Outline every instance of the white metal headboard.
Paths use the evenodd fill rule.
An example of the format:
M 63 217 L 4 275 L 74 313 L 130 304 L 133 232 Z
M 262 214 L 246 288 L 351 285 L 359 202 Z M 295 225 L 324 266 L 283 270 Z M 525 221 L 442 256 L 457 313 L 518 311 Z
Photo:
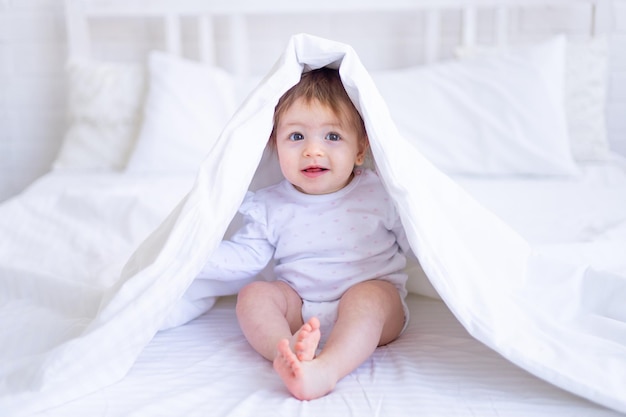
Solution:
M 91 53 L 91 41 L 88 20 L 93 18 L 136 17 L 157 17 L 163 20 L 165 39 L 165 48 L 168 52 L 179 55 L 182 49 L 181 22 L 182 17 L 192 17 L 197 20 L 197 33 L 198 55 L 201 60 L 208 63 L 216 63 L 216 51 L 214 22 L 217 17 L 228 21 L 228 35 L 234 55 L 231 59 L 237 73 L 244 74 L 249 70 L 249 40 L 247 22 L 248 16 L 271 15 L 304 15 L 313 13 L 348 14 L 356 12 L 418 12 L 423 13 L 423 51 L 415 51 L 422 54 L 424 63 L 436 61 L 440 56 L 440 40 L 443 12 L 457 10 L 462 14 L 459 44 L 471 45 L 476 43 L 479 28 L 477 14 L 480 10 L 489 9 L 493 11 L 493 37 L 495 45 L 505 45 L 509 43 L 510 16 L 514 10 L 522 8 L 547 8 L 576 7 L 585 9 L 588 14 L 588 34 L 592 36 L 605 32 L 610 18 L 609 0 L 320 0 L 306 2 L 290 0 L 257 1 L 253 0 L 65 0 L 68 32 L 69 57 L 89 57 Z

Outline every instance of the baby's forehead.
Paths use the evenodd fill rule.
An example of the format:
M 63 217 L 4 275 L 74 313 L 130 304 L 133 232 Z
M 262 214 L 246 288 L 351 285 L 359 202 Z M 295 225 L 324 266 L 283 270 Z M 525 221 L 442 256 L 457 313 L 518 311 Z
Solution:
M 300 100 L 293 103 L 288 107 L 285 110 L 279 118 L 278 121 L 281 126 L 288 127 L 292 125 L 307 126 L 322 126 L 332 128 L 341 128 L 346 129 L 352 127 L 353 123 L 351 123 L 350 117 L 346 114 L 331 106 L 317 101 L 304 101 Z
M 310 97 L 303 96 L 299 97 L 285 109 L 288 110 L 295 106 L 307 108 L 320 108 L 327 111 L 336 117 L 341 121 L 355 116 L 360 118 L 359 114 L 353 115 L 351 110 L 351 106 L 339 100 L 321 100 L 316 97 Z

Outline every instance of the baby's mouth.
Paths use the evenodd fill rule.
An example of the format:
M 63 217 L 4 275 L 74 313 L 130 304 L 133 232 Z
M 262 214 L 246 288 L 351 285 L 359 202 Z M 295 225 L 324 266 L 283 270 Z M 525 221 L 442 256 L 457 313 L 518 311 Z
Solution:
M 328 169 L 320 166 L 310 166 L 308 167 L 307 167 L 302 170 L 303 174 L 309 177 L 315 177 L 321 175 L 325 172 L 329 170 Z
M 303 170 L 305 172 L 313 173 L 326 171 L 327 169 L 322 167 L 316 166 L 310 166 L 312 167 L 308 167 Z

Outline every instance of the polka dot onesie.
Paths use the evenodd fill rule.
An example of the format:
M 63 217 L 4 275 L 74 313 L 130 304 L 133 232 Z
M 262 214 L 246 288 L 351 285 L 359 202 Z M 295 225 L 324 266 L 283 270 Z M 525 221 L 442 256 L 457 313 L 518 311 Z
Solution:
M 405 251 L 409 249 L 404 231 L 395 207 L 375 171 L 357 169 L 353 181 L 337 192 L 321 195 L 308 195 L 297 190 L 287 180 L 247 195 L 240 209 L 245 221 L 244 226 L 229 240 L 223 241 L 201 273 L 200 277 L 223 280 L 243 278 L 257 274 L 273 258 L 275 262 L 274 272 L 276 279 L 286 282 L 307 302 L 329 302 L 338 300 L 348 288 L 360 282 L 376 278 L 387 280 L 396 286 L 402 298 L 406 296 Z

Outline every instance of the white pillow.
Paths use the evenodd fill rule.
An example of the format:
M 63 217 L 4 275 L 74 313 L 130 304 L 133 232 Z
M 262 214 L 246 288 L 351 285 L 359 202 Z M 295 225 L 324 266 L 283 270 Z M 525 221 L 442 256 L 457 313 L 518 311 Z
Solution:
M 144 120 L 138 140 L 127 166 L 127 172 L 195 172 L 219 135 L 223 127 L 235 110 L 235 85 L 232 77 L 224 70 L 195 62 L 161 52 L 155 51 L 150 54 L 148 66 L 149 80 L 149 90 L 144 109 Z
M 585 41 L 567 42 L 566 51 L 564 98 L 567 124 L 572 154 L 577 161 L 589 161 L 606 159 L 609 153 L 609 144 L 606 129 L 606 117 L 605 110 L 608 81 L 608 42 L 605 36 L 598 36 Z M 498 53 L 502 49 L 486 46 L 460 47 L 456 52 L 458 56 L 462 58 L 477 54 Z M 524 48 L 524 46 L 513 46 L 512 48 Z
M 82 60 L 75 60 L 67 63 L 69 126 L 64 138 L 59 154 L 53 164 L 53 169 L 121 170 L 126 163 L 139 129 L 141 109 L 145 93 L 145 76 L 142 66 L 130 64 L 104 63 Z
M 571 175 L 579 172 L 570 152 L 562 94 L 564 82 L 565 37 L 559 36 L 531 48 L 499 54 L 474 56 L 467 59 L 396 71 L 387 71 L 373 74 L 373 78 L 389 107 L 392 116 L 402 134 L 439 168 L 453 174 L 490 175 Z

